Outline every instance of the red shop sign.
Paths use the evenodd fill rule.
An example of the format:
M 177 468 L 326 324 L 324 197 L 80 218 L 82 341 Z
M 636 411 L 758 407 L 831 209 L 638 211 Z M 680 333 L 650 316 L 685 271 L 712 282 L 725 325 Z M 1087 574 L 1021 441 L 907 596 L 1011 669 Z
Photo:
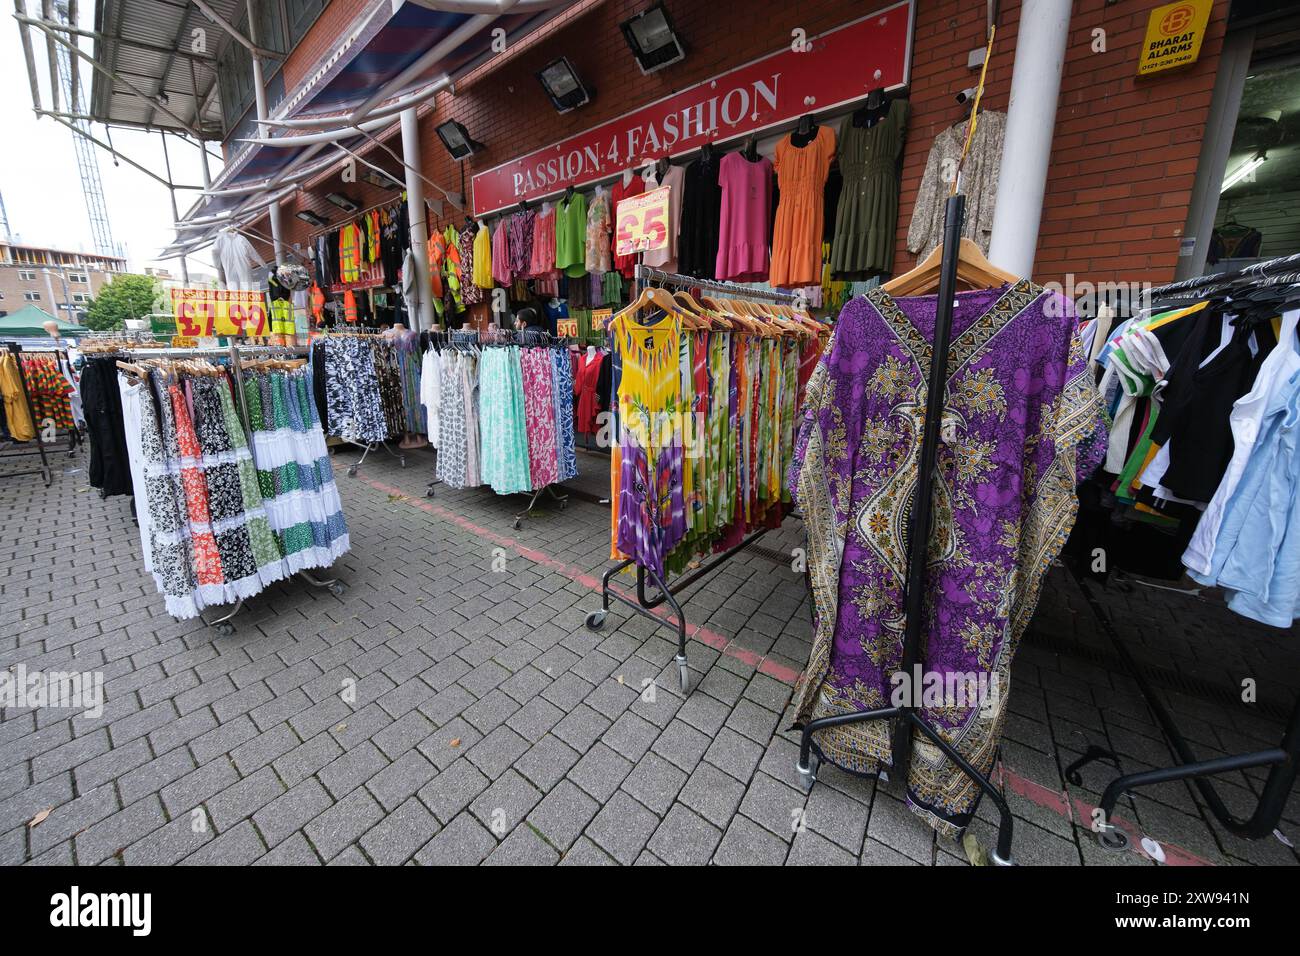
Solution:
M 722 142 L 784 123 L 808 112 L 823 113 L 864 97 L 873 88 L 895 89 L 908 83 L 913 17 L 913 0 L 904 0 L 817 37 L 793 38 L 790 47 L 700 83 L 592 129 L 473 176 L 473 210 L 477 217 L 528 200 L 601 181 L 628 167 L 695 149 L 707 142 Z

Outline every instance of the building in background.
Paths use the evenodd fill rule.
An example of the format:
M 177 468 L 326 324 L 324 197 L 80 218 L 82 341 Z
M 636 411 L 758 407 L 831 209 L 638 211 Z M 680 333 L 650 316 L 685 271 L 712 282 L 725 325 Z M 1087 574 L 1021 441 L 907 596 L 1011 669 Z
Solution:
M 26 305 L 33 305 L 61 319 L 80 322 L 87 306 L 105 284 L 126 271 L 126 259 L 94 253 L 66 251 L 17 243 L 0 241 L 0 316 L 16 312 Z

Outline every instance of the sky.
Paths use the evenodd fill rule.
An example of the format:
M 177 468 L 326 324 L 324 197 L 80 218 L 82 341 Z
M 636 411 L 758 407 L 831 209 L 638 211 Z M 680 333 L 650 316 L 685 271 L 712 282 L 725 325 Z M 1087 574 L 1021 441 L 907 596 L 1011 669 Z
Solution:
M 34 115 L 18 25 L 9 15 L 0 16 L 0 88 L 7 92 L 0 100 L 0 129 L 5 130 L 5 148 L 0 150 L 0 189 L 12 237 L 26 243 L 76 251 L 94 249 L 73 143 L 74 133 L 51 118 Z M 125 247 L 129 270 L 137 272 L 148 266 L 168 269 L 179 277 L 179 260 L 158 261 L 154 257 L 174 238 L 172 211 L 167 187 L 95 146 L 113 240 Z M 160 134 L 114 128 L 111 134 L 114 148 L 160 175 L 166 175 Z M 202 186 L 200 155 L 193 144 L 168 135 L 174 182 Z M 36 33 L 34 49 L 43 105 L 50 106 L 44 37 Z M 190 271 L 214 274 L 208 249 L 189 257 Z M 182 215 L 198 196 L 196 190 L 177 191 L 177 203 Z M 88 98 L 93 69 L 84 59 L 81 66 L 83 95 Z M 83 4 L 83 26 L 88 27 L 94 4 Z M 103 127 L 94 123 L 91 133 L 104 141 Z M 209 160 L 214 177 L 220 168 L 220 161 Z M 91 41 L 83 38 L 82 49 L 91 53 Z M 218 144 L 209 144 L 209 152 L 219 152 Z

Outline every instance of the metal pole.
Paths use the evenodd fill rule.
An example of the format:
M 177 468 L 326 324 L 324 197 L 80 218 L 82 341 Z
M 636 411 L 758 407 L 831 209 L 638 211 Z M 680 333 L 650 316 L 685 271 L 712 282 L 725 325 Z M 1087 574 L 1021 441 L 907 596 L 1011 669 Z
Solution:
M 1005 187 L 998 190 L 995 206 L 989 259 L 1008 271 L 1028 278 L 1032 275 L 1051 151 L 1072 0 L 1040 0 L 1022 5 L 999 180 Z
M 172 182 L 172 173 L 165 129 L 159 133 L 161 135 L 170 200 L 173 212 L 173 221 L 180 220 L 179 211 L 176 199 L 175 188 Z M 187 287 L 189 284 L 189 276 L 186 256 L 183 253 L 180 257 L 180 264 L 182 279 Z
M 258 127 L 260 136 L 265 137 L 270 136 L 269 129 L 264 123 L 269 114 L 263 69 L 261 59 L 257 52 L 252 52 L 252 59 L 255 93 L 256 113 L 259 123 Z M 273 258 L 276 265 L 284 264 L 281 211 L 278 201 L 271 204 L 268 211 L 272 241 Z M 254 0 L 246 0 L 249 23 L 248 28 L 252 45 L 251 49 L 258 50 L 259 39 L 257 30 Z
M 424 191 L 422 178 L 414 171 L 420 168 L 421 157 L 417 108 L 411 107 L 401 113 L 401 131 L 404 160 L 411 251 L 416 271 L 416 291 L 419 314 L 410 317 L 417 331 L 433 330 L 436 322 L 431 294 L 431 285 L 426 247 L 428 236 Z

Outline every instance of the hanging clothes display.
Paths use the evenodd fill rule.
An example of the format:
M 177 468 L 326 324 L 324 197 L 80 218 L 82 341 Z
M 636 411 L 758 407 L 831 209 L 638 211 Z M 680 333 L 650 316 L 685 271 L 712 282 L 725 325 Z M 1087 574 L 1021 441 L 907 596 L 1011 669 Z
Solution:
M 857 112 L 844 117 L 838 137 L 837 162 L 843 181 L 834 210 L 829 266 L 830 276 L 847 279 L 863 279 L 892 273 L 896 242 L 899 199 L 899 169 L 910 105 L 905 99 L 888 100 L 885 115 L 871 122 L 868 115 L 859 120 Z
M 994 689 L 980 699 L 919 708 L 977 771 L 990 773 L 1005 721 L 1011 661 L 1037 602 L 1043 575 L 1063 546 L 1077 507 L 1074 485 L 1100 462 L 1106 423 L 1068 300 L 1023 280 L 1000 288 L 956 293 L 948 367 L 947 400 L 938 455 L 921 666 L 946 678 L 979 681 Z M 915 487 L 937 297 L 894 298 L 878 288 L 847 304 L 808 388 L 791 477 L 807 528 L 815 627 L 811 656 L 794 695 L 799 722 L 887 706 L 901 661 L 908 554 L 908 503 Z M 917 731 L 907 781 L 909 806 L 944 833 L 955 834 L 969 824 L 980 795 L 979 787 Z M 874 721 L 828 727 L 813 736 L 821 755 L 852 772 L 874 774 L 891 761 L 890 724 Z
M 722 194 L 718 252 L 715 273 L 717 279 L 742 282 L 766 280 L 769 272 L 769 250 L 768 239 L 771 214 L 773 172 L 771 161 L 763 156 L 752 162 L 740 152 L 732 152 L 723 157 L 720 164 L 719 185 Z
M 809 325 L 776 317 L 767 320 L 722 309 L 714 299 L 701 316 L 657 310 L 643 317 L 628 309 L 610 320 L 611 377 L 618 410 L 618 430 L 611 477 L 612 515 L 611 556 L 625 556 L 661 575 L 682 569 L 694 556 L 731 548 L 750 531 L 778 526 L 791 500 L 786 478 L 794 447 L 799 362 L 804 338 L 820 341 Z
M 490 232 L 485 224 L 479 223 L 474 240 L 472 262 L 473 270 L 472 274 L 474 284 L 481 289 L 489 289 L 493 287 L 492 241 Z
M 719 179 L 720 158 L 710 149 L 685 168 L 683 176 L 681 218 L 678 240 L 678 272 L 698 278 L 715 279 L 717 264 L 722 195 Z
M 641 194 L 646 190 L 643 178 L 630 170 L 615 180 L 611 190 L 610 199 L 611 216 L 616 217 L 619 202 Z M 637 257 L 635 253 L 624 255 L 614 255 L 612 264 L 614 269 L 620 272 L 624 279 L 634 279 Z
M 24 353 L 22 361 L 33 416 L 37 424 L 51 422 L 57 430 L 65 431 L 75 427 L 71 398 L 75 390 L 53 356 Z
M 329 566 L 351 546 L 348 531 L 323 434 L 312 398 L 309 373 L 303 368 L 293 371 L 244 371 L 243 390 L 252 438 L 252 456 L 257 472 L 258 486 L 269 523 L 283 556 L 287 573 Z
M 574 192 L 572 196 L 564 197 L 557 201 L 555 207 L 556 253 L 556 267 L 568 277 L 580 277 L 586 275 L 587 200 L 583 193 Z
M 116 381 L 117 369 L 112 358 L 88 358 L 81 372 L 80 383 L 81 401 L 85 412 L 90 443 L 90 457 L 87 477 L 91 486 L 99 489 L 104 497 L 133 494 L 119 389 Z M 10 415 L 10 429 L 14 431 L 14 417 Z
M 966 209 L 962 235 L 973 240 L 987 255 L 998 186 L 1007 114 L 982 109 L 977 115 L 976 126 L 969 150 L 961 167 L 961 190 L 966 196 Z M 923 257 L 940 244 L 943 234 L 945 202 L 950 190 L 951 179 L 963 155 L 969 119 L 939 133 L 931 148 L 913 209 L 906 245 L 910 252 Z
M 541 207 L 534 219 L 534 228 L 530 259 L 526 274 L 535 279 L 549 279 L 558 278 L 556 267 L 556 229 L 554 208 L 549 202 Z
M 338 247 L 339 259 L 338 279 L 345 285 L 360 282 L 363 262 L 364 233 L 359 225 L 354 221 L 342 226 L 339 231 Z
M 249 240 L 230 226 L 219 231 L 213 242 L 213 256 L 224 277 L 227 288 L 236 289 L 251 289 L 256 287 L 255 274 L 263 269 L 263 265 Z
M 477 227 L 470 221 L 458 233 L 458 244 L 460 260 L 460 293 L 466 307 L 475 305 L 483 301 L 482 289 L 475 279 L 476 271 L 475 254 Z
M 484 458 L 482 480 L 498 494 L 509 494 L 532 491 L 530 472 L 531 463 L 527 433 L 525 392 L 519 347 L 514 346 L 487 349 L 483 352 L 479 395 L 483 406 L 480 418 L 481 442 Z
M 598 283 L 601 277 L 612 268 L 611 254 L 612 215 L 608 195 L 604 189 L 597 187 L 588 206 L 587 215 L 584 262 L 586 272 L 592 275 Z
M 386 407 L 391 407 L 391 398 L 387 402 L 381 393 L 380 374 L 387 362 L 376 360 L 378 342 L 376 337 L 368 335 L 340 334 L 326 336 L 324 342 L 324 376 L 329 434 L 365 444 L 384 441 L 396 433 L 390 429 Z
M 490 263 L 493 282 L 497 285 L 508 287 L 511 283 L 513 275 L 510 253 L 510 217 L 503 217 L 497 220 L 491 239 L 491 254 Z
M 685 169 L 681 166 L 670 164 L 660 179 L 656 166 L 656 174 L 653 182 L 647 184 L 648 190 L 665 186 L 669 188 L 669 207 L 666 225 L 668 244 L 664 248 L 647 251 L 643 257 L 644 265 L 670 272 L 679 272 L 678 258 L 684 196 Z
M 514 277 L 528 276 L 532 265 L 532 252 L 537 214 L 536 209 L 526 208 L 518 211 L 508 218 L 509 226 L 508 244 L 511 272 Z
M 773 164 L 780 194 L 772 241 L 770 283 L 777 288 L 799 287 L 819 284 L 821 276 L 821 252 L 824 210 L 824 189 L 831 163 L 835 156 L 836 137 L 833 129 L 821 125 L 809 141 L 793 132 L 777 143 Z
M 18 362 L 10 352 L 0 353 L 0 394 L 3 398 L 5 420 L 10 434 L 15 441 L 29 441 L 35 438 L 35 430 L 30 407 L 24 395 Z M 92 439 L 91 454 L 94 461 L 96 454 L 96 445 Z

